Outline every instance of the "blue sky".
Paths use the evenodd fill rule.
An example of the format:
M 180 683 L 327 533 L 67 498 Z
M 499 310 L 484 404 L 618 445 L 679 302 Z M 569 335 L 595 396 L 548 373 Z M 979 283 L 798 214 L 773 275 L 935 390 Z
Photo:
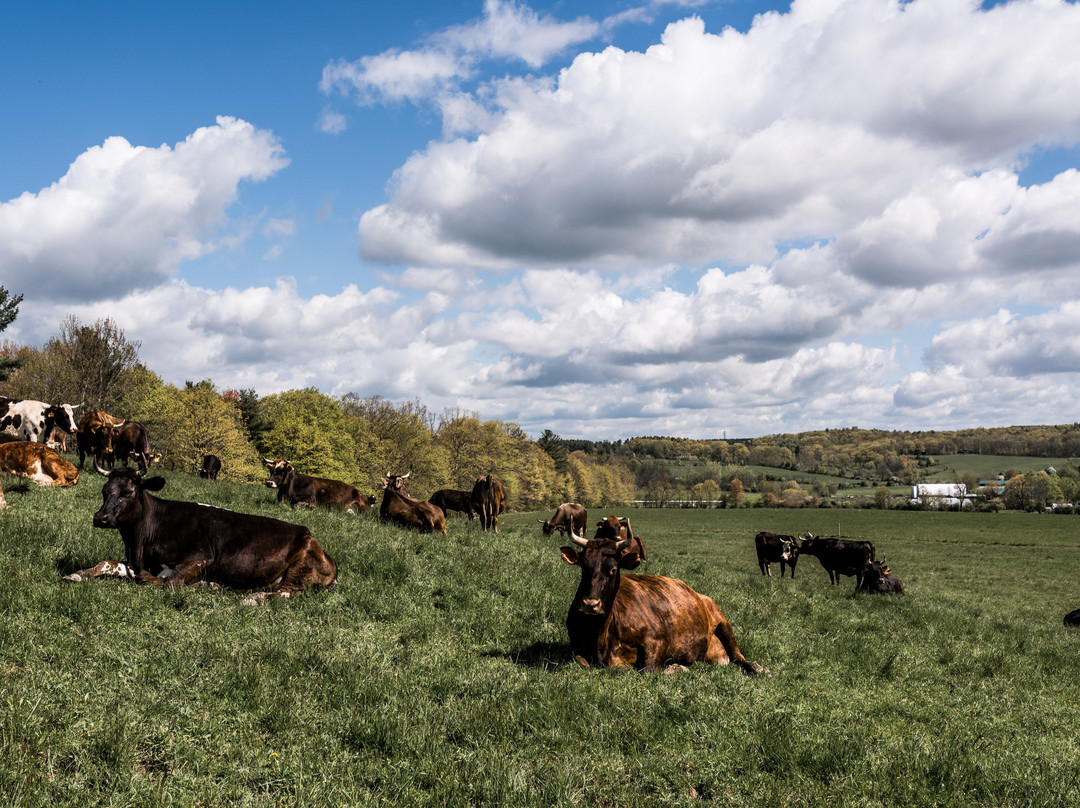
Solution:
M 201 379 L 265 394 L 306 386 L 465 410 L 569 437 L 614 438 L 636 435 L 744 436 L 838 426 L 925 429 L 1075 421 L 1080 352 L 1076 274 L 1080 259 L 1080 10 L 1073 1 L 845 0 L 650 2 L 405 2 L 394 3 L 9 4 L 0 13 L 0 285 L 25 296 L 19 317 L 1 338 L 41 346 L 71 313 L 86 323 L 110 315 L 140 347 L 141 359 L 170 383 Z

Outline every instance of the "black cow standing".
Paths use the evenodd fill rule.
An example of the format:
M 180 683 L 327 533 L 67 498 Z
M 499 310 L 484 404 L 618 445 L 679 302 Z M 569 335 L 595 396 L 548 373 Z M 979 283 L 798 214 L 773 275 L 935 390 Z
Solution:
M 222 466 L 221 459 L 217 456 L 212 454 L 204 455 L 202 465 L 198 472 L 200 478 L 216 480 Z
M 799 550 L 800 555 L 815 555 L 829 574 L 831 585 L 839 584 L 839 575 L 856 576 L 856 590 L 861 587 L 865 569 L 876 558 L 874 545 L 870 542 L 829 538 L 819 538 L 809 534 L 803 540 Z
M 771 577 L 771 563 L 780 563 L 782 579 L 788 565 L 791 569 L 791 578 L 794 578 L 796 564 L 798 559 L 799 548 L 795 536 L 771 533 L 767 531 L 761 531 L 755 535 L 755 545 L 759 567 L 762 574 Z

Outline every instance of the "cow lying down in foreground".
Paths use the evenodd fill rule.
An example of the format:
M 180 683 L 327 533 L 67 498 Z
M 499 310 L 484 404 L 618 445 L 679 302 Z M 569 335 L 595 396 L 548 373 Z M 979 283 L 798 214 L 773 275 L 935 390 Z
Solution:
M 581 666 L 626 667 L 656 671 L 668 666 L 687 666 L 699 661 L 723 665 L 732 660 L 748 675 L 768 673 L 762 666 L 746 659 L 738 648 L 731 625 L 711 598 L 700 594 L 680 580 L 656 575 L 621 575 L 621 569 L 634 569 L 641 559 L 631 548 L 633 538 L 631 534 L 620 540 L 600 537 L 589 540 L 571 535 L 576 547 L 561 547 L 562 557 L 567 563 L 581 567 L 581 579 L 566 620 L 573 655 Z
M 74 582 L 105 575 L 132 578 L 141 583 L 176 587 L 199 581 L 240 590 L 264 590 L 248 600 L 258 602 L 273 594 L 285 598 L 298 593 L 308 586 L 331 586 L 336 580 L 337 566 L 305 527 L 262 516 L 245 514 L 197 503 L 161 499 L 148 492 L 161 490 L 166 480 L 161 477 L 142 478 L 138 471 L 125 467 L 112 470 L 102 490 L 103 505 L 93 517 L 94 527 L 119 530 L 125 549 L 126 563 L 107 561 L 65 577 Z M 99 473 L 106 474 L 100 465 L 94 464 Z

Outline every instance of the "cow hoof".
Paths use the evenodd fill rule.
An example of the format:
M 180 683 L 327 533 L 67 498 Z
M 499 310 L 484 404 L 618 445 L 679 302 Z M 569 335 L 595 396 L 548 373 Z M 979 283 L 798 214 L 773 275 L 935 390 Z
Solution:
M 241 605 L 246 606 L 257 606 L 262 604 L 269 595 L 266 593 L 255 593 L 246 597 L 241 601 Z
M 746 675 L 756 676 L 760 675 L 766 678 L 771 678 L 771 672 L 757 663 L 748 661 L 741 666 Z
M 664 675 L 670 675 L 689 671 L 689 667 L 678 663 L 667 666 L 663 670 Z
M 64 576 L 62 580 L 74 582 L 82 582 L 82 577 L 78 573 L 74 573 L 69 575 Z

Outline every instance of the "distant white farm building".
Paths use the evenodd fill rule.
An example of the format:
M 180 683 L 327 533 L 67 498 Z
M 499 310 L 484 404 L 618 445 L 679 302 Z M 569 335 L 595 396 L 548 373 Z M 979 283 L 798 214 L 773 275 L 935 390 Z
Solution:
M 968 492 L 966 485 L 962 483 L 936 484 L 919 484 L 912 486 L 912 492 L 911 503 L 915 505 L 926 505 L 930 507 L 947 508 L 961 508 L 966 504 L 972 504 L 975 498 L 974 494 Z

